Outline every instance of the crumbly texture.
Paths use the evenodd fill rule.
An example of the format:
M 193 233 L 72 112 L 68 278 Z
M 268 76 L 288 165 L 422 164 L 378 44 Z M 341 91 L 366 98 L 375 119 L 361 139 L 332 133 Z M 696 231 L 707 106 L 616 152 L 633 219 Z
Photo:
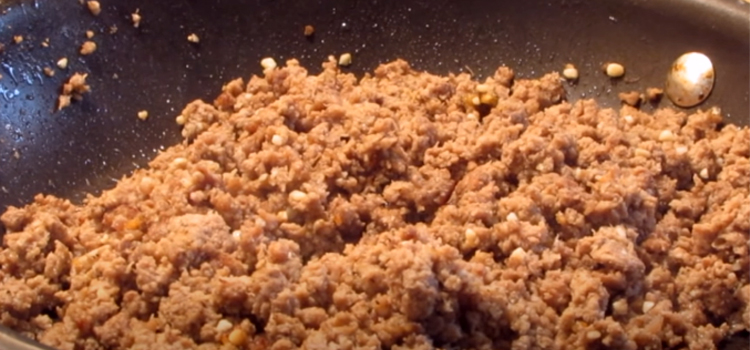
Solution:
M 335 61 L 326 62 L 322 74 L 312 77 L 294 60 L 259 77 L 229 82 L 214 103 L 193 102 L 182 111 L 184 142 L 161 153 L 146 167 L 121 180 L 116 187 L 79 205 L 41 194 L 26 208 L 9 208 L 0 218 L 7 231 L 0 254 L 0 323 L 44 343 L 63 349 L 444 349 L 714 349 L 721 340 L 750 327 L 748 232 L 750 228 L 750 129 L 727 125 L 720 129 L 717 110 L 690 114 L 663 108 L 651 116 L 627 105 L 619 111 L 599 108 L 593 100 L 566 103 L 559 74 L 549 74 L 537 80 L 516 80 L 505 66 L 483 82 L 499 99 L 485 116 L 468 109 L 464 101 L 480 84 L 466 75 L 437 76 L 412 70 L 404 60 L 385 64 L 360 80 L 339 71 Z
M 627 92 L 622 92 L 618 94 L 618 98 L 619 98 L 621 102 L 631 106 L 637 107 L 640 104 L 641 100 L 641 93 L 638 91 L 631 91 Z
M 96 43 L 92 41 L 85 41 L 82 45 L 79 51 L 81 55 L 89 55 L 96 51 L 97 47 Z
M 78 73 L 74 73 L 62 87 L 61 93 L 58 97 L 58 104 L 57 109 L 58 111 L 69 106 L 73 100 L 79 101 L 83 99 L 83 95 L 91 90 L 90 86 L 85 82 L 88 74 Z

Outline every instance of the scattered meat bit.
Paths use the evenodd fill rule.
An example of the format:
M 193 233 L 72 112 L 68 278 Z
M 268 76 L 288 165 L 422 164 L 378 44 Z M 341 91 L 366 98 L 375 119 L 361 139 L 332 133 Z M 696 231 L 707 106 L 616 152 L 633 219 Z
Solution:
M 24 41 L 24 37 L 21 35 L 15 35 L 13 38 L 14 42 L 17 44 L 19 44 L 23 42 Z
M 137 112 L 137 117 L 142 120 L 146 120 L 148 117 L 149 116 L 148 111 L 144 110 Z
M 87 6 L 89 10 L 94 16 L 98 16 L 101 12 L 101 7 L 99 2 L 97 1 L 88 1 L 87 4 Z
M 261 59 L 260 63 L 263 69 L 266 70 L 273 69 L 277 67 L 277 63 L 276 62 L 273 58 L 269 57 L 268 57 Z
M 139 9 L 135 9 L 137 10 L 132 14 L 131 15 L 132 22 L 134 27 L 137 28 L 139 28 L 142 18 L 142 17 L 139 12 Z
M 97 47 L 96 43 L 92 41 L 87 41 L 82 44 L 80 51 L 80 55 L 89 55 L 96 51 Z
M 622 77 L 625 73 L 625 69 L 624 66 L 618 63 L 606 63 L 603 68 L 604 71 L 607 76 L 611 78 L 618 78 Z
M 94 37 L 95 33 L 91 30 L 87 30 L 85 34 L 88 39 L 90 39 Z
M 0 312 L 3 324 L 57 349 L 435 349 L 715 349 L 728 338 L 750 330 L 750 128 L 726 124 L 716 111 L 687 112 L 664 108 L 649 114 L 624 104 L 617 112 L 590 99 L 567 102 L 561 75 L 552 72 L 537 79 L 516 79 L 506 66 L 479 82 L 464 73 L 442 76 L 417 71 L 401 60 L 382 65 L 360 80 L 341 70 L 333 57 L 313 76 L 295 60 L 257 76 L 227 83 L 213 104 L 194 100 L 180 112 L 184 141 L 160 153 L 147 166 L 124 177 L 113 187 L 78 204 L 52 196 L 38 195 L 30 205 L 9 208 L 0 216 L 5 232 L 0 248 Z M 481 120 L 463 106 L 465 95 L 496 94 L 496 106 Z
M 1 43 L 0 44 L 0 54 L 4 52 L 5 48 L 5 45 Z
M 655 88 L 651 87 L 653 88 L 647 88 L 646 91 L 646 99 L 651 102 L 658 102 L 662 97 L 664 92 L 663 89 L 659 88 Z
M 50 43 L 50 39 L 49 38 L 45 38 L 45 39 L 41 44 L 41 46 L 45 48 L 49 47 Z
M 58 98 L 58 111 L 70 105 L 72 99 L 78 101 L 82 100 L 84 94 L 90 91 L 90 86 L 86 84 L 86 79 L 89 74 L 78 73 L 74 73 L 63 86 L 61 95 Z
M 579 73 L 576 67 L 572 64 L 566 64 L 563 70 L 563 74 L 562 74 L 564 78 L 570 81 L 575 81 L 579 78 Z
M 348 66 L 352 64 L 352 55 L 349 53 L 344 53 L 339 57 L 338 64 L 341 66 Z
M 68 65 L 68 58 L 64 57 L 60 59 L 59 59 L 56 64 L 57 64 L 58 68 L 62 69 L 66 69 Z
M 44 67 L 43 70 L 44 74 L 48 76 L 49 77 L 53 77 L 55 75 L 55 71 L 52 68 L 48 67 Z
M 187 40 L 192 43 L 199 43 L 200 41 L 200 39 L 197 34 L 193 33 L 189 34 L 191 35 L 188 35 Z
M 20 159 L 20 154 L 18 150 L 16 149 L 12 150 L 14 151 L 13 156 L 16 159 Z
M 109 34 L 113 34 L 117 33 L 118 29 L 119 28 L 115 25 L 111 25 L 113 26 L 110 26 L 109 30 Z
M 315 28 L 311 25 L 307 25 L 304 27 L 304 31 L 303 33 L 306 37 L 310 37 L 314 35 L 315 32 Z
M 618 94 L 618 99 L 619 97 L 620 101 L 626 104 L 631 106 L 636 107 L 640 104 L 642 98 L 640 92 L 636 91 L 631 91 L 629 92 L 622 92 Z

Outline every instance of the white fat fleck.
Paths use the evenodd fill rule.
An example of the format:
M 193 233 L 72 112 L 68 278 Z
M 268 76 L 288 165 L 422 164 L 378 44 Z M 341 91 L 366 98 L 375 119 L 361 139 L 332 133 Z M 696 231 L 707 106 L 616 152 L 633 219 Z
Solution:
M 619 236 L 623 238 L 627 238 L 627 232 L 625 228 L 621 225 L 620 225 L 615 228 L 615 229 Z
M 277 63 L 276 62 L 273 58 L 269 57 L 265 57 L 267 58 L 263 58 L 260 63 L 264 70 L 267 69 L 273 69 L 277 67 Z
M 306 199 L 307 198 L 307 194 L 305 192 L 297 190 L 293 190 L 289 195 L 289 199 L 293 201 L 302 201 Z
M 265 227 L 266 225 L 266 221 L 259 217 L 258 216 L 255 220 L 255 224 L 260 227 Z
M 175 158 L 171 163 L 171 166 L 178 168 L 182 168 L 188 163 L 186 159 L 182 157 L 177 157 L 179 158 Z
M 675 139 L 675 135 L 669 130 L 663 130 L 658 137 L 659 141 L 674 141 Z
M 479 240 L 476 233 L 473 229 L 469 228 L 468 227 L 465 231 L 465 244 L 468 248 L 472 248 L 476 247 L 479 243 Z
M 277 135 L 273 135 L 271 140 L 272 144 L 277 145 L 275 146 L 280 146 L 284 144 L 284 139 L 282 136 L 275 134 Z
M 240 230 L 236 230 L 232 232 L 232 234 L 233 238 L 238 240 L 240 239 L 242 234 Z
M 624 120 L 625 120 L 627 124 L 633 124 L 635 121 L 634 117 L 631 115 L 626 115 L 625 117 L 624 115 Z
M 676 147 L 675 152 L 676 150 L 677 155 L 682 155 L 687 153 L 688 151 L 688 147 L 686 146 L 678 146 L 680 147 Z
M 707 168 L 703 168 L 699 173 L 699 176 L 703 179 L 708 179 L 709 177 L 709 173 Z
M 217 332 L 222 333 L 232 329 L 233 325 L 231 322 L 225 319 L 221 319 L 217 324 L 216 329 Z
M 518 216 L 513 211 L 506 216 L 506 220 L 509 221 L 518 221 Z
M 643 313 L 646 313 L 654 307 L 655 303 L 651 301 L 645 301 L 643 304 Z
M 592 331 L 588 331 L 586 335 L 589 340 L 593 340 L 598 339 L 601 337 L 601 333 L 599 331 L 593 330 Z

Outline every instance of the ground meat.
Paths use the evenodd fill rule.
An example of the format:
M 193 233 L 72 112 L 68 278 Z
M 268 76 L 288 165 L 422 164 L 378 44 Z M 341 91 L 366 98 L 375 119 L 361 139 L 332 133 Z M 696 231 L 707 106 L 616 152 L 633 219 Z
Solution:
M 265 75 L 230 82 L 212 105 L 196 100 L 181 112 L 184 142 L 165 151 L 110 190 L 79 205 L 41 194 L 29 206 L 8 209 L 0 218 L 6 230 L 0 255 L 0 323 L 59 349 L 351 349 L 464 348 L 487 349 L 715 349 L 722 340 L 750 329 L 749 237 L 750 225 L 750 129 L 721 124 L 717 109 L 689 114 L 666 109 L 647 114 L 625 104 L 619 111 L 599 108 L 593 100 L 566 103 L 559 75 L 549 74 L 538 80 L 514 80 L 512 71 L 504 66 L 480 84 L 466 75 L 436 76 L 412 70 L 404 60 L 385 64 L 360 80 L 339 71 L 335 61 L 325 62 L 322 74 L 313 77 L 293 59 L 283 68 L 265 70 Z M 478 91 L 492 91 L 498 102 L 479 115 L 465 99 Z

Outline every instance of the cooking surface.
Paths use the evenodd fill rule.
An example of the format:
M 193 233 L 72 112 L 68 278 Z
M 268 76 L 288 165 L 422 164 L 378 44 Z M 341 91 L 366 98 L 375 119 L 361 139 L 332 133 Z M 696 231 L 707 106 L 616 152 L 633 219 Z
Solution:
M 748 119 L 748 31 L 738 30 L 738 23 L 747 22 L 748 7 L 735 1 L 719 2 L 723 5 L 705 8 L 697 2 L 682 2 L 677 15 L 670 1 L 605 1 L 595 8 L 581 1 L 565 1 L 554 5 L 541 1 L 511 2 L 472 1 L 461 4 L 449 1 L 358 2 L 342 1 L 308 2 L 292 6 L 290 1 L 261 2 L 203 1 L 167 2 L 132 1 L 104 2 L 101 16 L 95 17 L 75 1 L 36 1 L 6 2 L 7 12 L 0 17 L 0 42 L 7 44 L 1 57 L 0 142 L 0 208 L 27 203 L 35 193 L 43 192 L 80 200 L 84 194 L 113 186 L 116 179 L 145 163 L 160 149 L 178 142 L 178 127 L 173 121 L 184 105 L 195 98 L 211 99 L 226 80 L 260 73 L 259 59 L 270 55 L 280 62 L 295 57 L 308 67 L 318 67 L 327 55 L 351 52 L 355 59 L 350 71 L 360 75 L 379 64 L 402 56 L 417 68 L 437 73 L 472 71 L 482 78 L 498 65 L 509 65 L 522 77 L 536 77 L 572 62 L 580 69 L 580 84 L 569 87 L 569 100 L 594 96 L 607 106 L 618 106 L 617 92 L 661 86 L 671 61 L 684 52 L 696 50 L 710 55 L 717 69 L 717 85 L 705 106 L 720 105 L 730 121 L 742 123 Z M 87 72 L 93 90 L 84 100 L 58 113 L 52 113 L 62 82 L 74 72 Z M 627 69 L 625 81 L 611 82 L 599 70 L 606 61 L 621 62 Z M 98 50 L 88 57 L 77 53 L 88 29 L 94 30 Z M 70 58 L 69 68 L 49 79 L 40 70 L 45 66 L 52 67 L 61 56 Z M 129 15 L 138 8 L 143 18 L 140 28 L 133 28 Z M 308 23 L 317 28 L 312 41 L 301 33 Z M 707 11 L 713 14 L 687 25 L 685 19 Z M 202 39 L 196 46 L 185 38 L 194 32 Z M 139 110 L 149 110 L 147 122 L 136 119 Z M 18 45 L 11 43 L 14 35 L 24 35 L 24 41 Z M 48 36 L 50 48 L 39 45 Z M 114 35 L 108 32 L 114 24 L 118 29 Z

